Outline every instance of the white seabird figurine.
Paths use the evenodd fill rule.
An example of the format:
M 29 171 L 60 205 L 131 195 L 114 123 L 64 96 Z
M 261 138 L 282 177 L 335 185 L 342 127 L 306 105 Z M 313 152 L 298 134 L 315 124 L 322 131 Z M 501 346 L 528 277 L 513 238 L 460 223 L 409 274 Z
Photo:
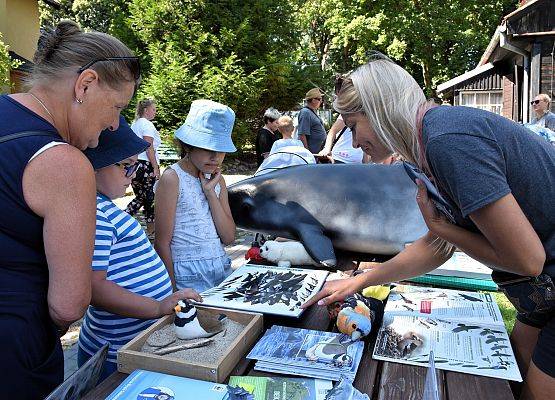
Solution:
M 179 299 L 178 303 L 174 309 L 176 314 L 174 321 L 174 330 L 176 335 L 179 339 L 186 340 L 214 336 L 214 333 L 208 333 L 200 324 L 197 315 L 197 309 L 190 303 Z

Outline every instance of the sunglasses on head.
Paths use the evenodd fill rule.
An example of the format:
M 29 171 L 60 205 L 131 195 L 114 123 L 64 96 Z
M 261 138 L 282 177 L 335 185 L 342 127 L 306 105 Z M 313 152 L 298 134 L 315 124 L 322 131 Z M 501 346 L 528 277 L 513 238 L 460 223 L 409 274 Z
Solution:
M 140 63 L 138 57 L 134 57 L 128 56 L 130 57 L 111 57 L 94 59 L 82 66 L 78 69 L 78 73 L 81 73 L 87 69 L 91 68 L 95 64 L 99 62 L 104 62 L 108 61 L 112 62 L 119 61 L 125 62 L 126 66 L 133 76 L 133 77 L 136 82 L 140 79 L 141 73 Z
M 536 105 L 540 103 L 542 101 L 540 100 L 534 100 L 529 104 L 534 105 Z
M 126 163 L 117 163 L 113 164 L 115 165 L 122 168 L 125 172 L 125 177 L 129 178 L 133 176 L 133 175 L 139 168 L 141 164 L 137 162 L 132 164 Z

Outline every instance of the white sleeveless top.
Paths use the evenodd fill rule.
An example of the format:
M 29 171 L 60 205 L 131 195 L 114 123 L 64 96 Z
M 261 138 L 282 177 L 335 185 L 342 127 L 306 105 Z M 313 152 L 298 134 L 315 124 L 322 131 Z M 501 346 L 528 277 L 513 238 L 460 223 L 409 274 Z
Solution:
M 359 148 L 353 148 L 352 141 L 353 143 L 352 133 L 351 129 L 347 128 L 343 134 L 339 139 L 335 145 L 332 150 L 332 158 L 340 161 L 346 163 L 362 163 L 364 152 Z
M 191 176 L 176 163 L 171 166 L 179 178 L 179 184 L 173 236 L 170 243 L 173 262 L 216 258 L 225 255 L 224 247 L 219 237 L 211 214 L 209 205 L 201 185 L 199 178 Z M 220 195 L 220 184 L 215 187 L 216 195 Z

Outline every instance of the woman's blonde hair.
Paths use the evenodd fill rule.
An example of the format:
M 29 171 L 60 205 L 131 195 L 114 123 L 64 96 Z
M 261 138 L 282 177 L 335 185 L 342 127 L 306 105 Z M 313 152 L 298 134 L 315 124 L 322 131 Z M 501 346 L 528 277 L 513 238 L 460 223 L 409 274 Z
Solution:
M 424 93 L 416 81 L 408 72 L 385 56 L 378 53 L 371 61 L 359 67 L 347 76 L 342 82 L 333 105 L 335 110 L 341 114 L 363 113 L 368 120 L 371 127 L 380 142 L 393 153 L 397 153 L 404 159 L 431 173 L 427 167 L 424 153 L 420 148 L 418 141 L 418 117 L 428 104 Z M 439 239 L 434 242 L 436 250 L 443 254 L 449 254 L 454 249 L 453 245 L 443 239 Z
M 123 57 L 135 58 L 133 52 L 119 40 L 112 36 L 101 32 L 83 32 L 75 22 L 68 20 L 63 20 L 54 28 L 43 29 L 41 33 L 33 60 L 34 64 L 31 74 L 26 83 L 31 86 L 41 83 L 48 84 L 55 80 L 63 79 L 69 72 L 78 75 L 79 68 L 93 61 L 106 58 Z M 134 82 L 138 84 L 139 77 L 134 76 L 130 65 L 134 63 L 138 64 L 138 60 L 122 60 L 113 62 L 97 62 L 89 67 L 96 71 L 103 82 L 113 88 L 118 88 L 122 82 Z
M 137 102 L 136 109 L 135 117 L 134 119 L 136 120 L 144 116 L 144 113 L 147 108 L 155 104 L 156 104 L 154 99 L 146 98 L 148 99 L 143 99 Z
M 370 125 L 382 144 L 393 153 L 397 153 L 407 160 L 418 165 L 423 166 L 417 140 L 417 117 L 418 109 L 427 101 L 424 93 L 418 84 L 409 73 L 385 56 L 380 55 L 380 57 L 361 66 L 354 71 L 344 80 L 334 103 L 335 110 L 342 114 L 347 114 L 361 112 L 368 118 Z

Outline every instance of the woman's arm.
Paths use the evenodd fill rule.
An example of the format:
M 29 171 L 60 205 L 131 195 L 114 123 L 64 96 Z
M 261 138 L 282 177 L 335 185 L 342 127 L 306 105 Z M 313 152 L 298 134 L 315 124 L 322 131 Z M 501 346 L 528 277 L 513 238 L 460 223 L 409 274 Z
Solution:
M 346 279 L 331 281 L 325 284 L 321 291 L 304 304 L 303 303 L 302 308 L 308 307 L 316 302 L 320 305 L 326 305 L 337 301 L 341 301 L 347 296 L 360 291 L 366 287 L 374 285 L 378 285 L 403 280 L 421 275 L 434 269 L 448 260 L 451 254 L 441 254 L 436 251 L 436 238 L 433 234 L 429 233 L 419 239 L 393 258 L 381 264 L 372 264 L 372 267 L 365 272 L 354 277 Z M 364 262 L 361 267 L 364 268 Z
M 31 210 L 44 219 L 43 238 L 49 274 L 48 295 L 48 305 L 50 315 L 55 324 L 61 328 L 66 328 L 73 322 L 82 317 L 91 299 L 91 268 L 95 231 L 96 196 L 94 172 L 89 162 L 79 150 L 69 145 L 59 145 L 43 152 L 28 164 L 23 175 L 23 189 L 24 197 Z
M 174 270 L 170 245 L 173 235 L 179 186 L 179 179 L 176 173 L 171 168 L 167 168 L 164 173 L 158 184 L 155 196 L 155 213 L 156 217 L 155 222 L 156 233 L 155 238 L 154 247 L 167 269 L 174 289 L 176 288 Z
M 339 132 L 345 127 L 345 123 L 344 123 L 342 118 L 337 118 L 336 120 L 330 129 L 328 133 L 324 147 L 317 155 L 323 156 L 327 156 L 331 155 L 332 147 L 335 140 L 338 132 Z
M 150 136 L 143 136 L 143 139 L 149 143 L 150 143 L 150 145 L 146 151 L 147 157 L 152 165 L 156 179 L 160 179 L 160 169 L 156 158 L 155 151 L 153 143 L 154 139 Z
M 202 301 L 202 299 L 193 289 L 182 289 L 159 301 L 155 299 L 136 294 L 106 279 L 106 271 L 93 271 L 92 276 L 92 299 L 91 304 L 114 314 L 124 317 L 143 319 L 149 319 L 158 318 L 172 313 L 174 308 L 179 300 L 186 299 L 192 299 L 196 301 Z
M 215 226 L 221 241 L 224 245 L 228 245 L 234 242 L 235 238 L 236 227 L 232 217 L 228 201 L 227 188 L 223 177 L 220 170 L 217 170 L 210 179 L 206 179 L 202 173 L 199 173 L 199 177 L 205 195 L 208 201 Z M 220 182 L 220 195 L 218 196 L 215 191 L 215 186 Z
M 481 233 L 474 233 L 449 223 L 438 214 L 433 204 L 429 200 L 425 186 L 420 182 L 417 197 L 418 203 L 424 218 L 431 232 L 453 244 L 472 257 L 495 269 L 527 276 L 537 276 L 542 272 L 546 257 L 542 243 L 512 194 L 506 195 L 500 199 L 470 214 L 470 218 L 476 225 Z

